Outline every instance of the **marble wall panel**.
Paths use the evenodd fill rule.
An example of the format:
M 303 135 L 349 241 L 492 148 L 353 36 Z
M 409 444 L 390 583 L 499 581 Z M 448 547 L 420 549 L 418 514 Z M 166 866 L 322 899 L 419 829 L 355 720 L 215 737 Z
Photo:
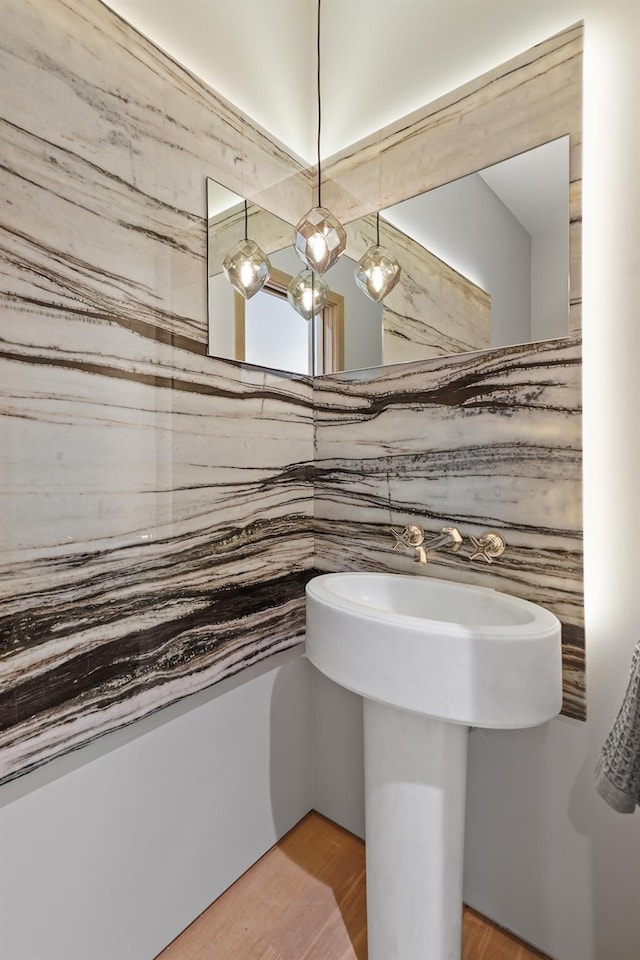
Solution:
M 493 529 L 500 531 L 508 544 L 506 554 L 490 566 L 471 560 L 468 540 L 459 553 L 434 552 L 421 574 L 483 584 L 533 600 L 553 610 L 563 623 L 565 712 L 579 718 L 584 712 L 581 482 L 580 344 L 573 339 L 390 367 L 371 379 L 348 374 L 318 381 L 315 388 L 316 444 L 316 565 L 323 570 L 373 569 L 417 572 L 410 555 L 395 552 L 391 528 L 418 521 L 434 537 L 444 525 L 455 524 L 466 538 Z
M 285 187 L 294 211 L 308 207 L 311 187 L 298 162 L 214 94 L 94 0 L 6 0 L 0 37 L 1 130 L 3 158 L 0 181 L 0 781 L 301 641 L 304 627 L 303 587 L 312 561 L 312 422 L 310 382 L 207 358 L 205 180 L 209 174 L 268 207 Z
M 576 24 L 347 148 L 323 164 L 323 198 L 333 213 L 347 222 L 465 176 L 566 134 L 571 136 L 571 181 L 581 177 L 579 159 L 582 140 L 582 75 L 583 25 Z
M 570 335 L 581 334 L 581 233 L 583 24 L 578 23 L 344 150 L 323 164 L 323 192 L 327 205 L 344 222 L 387 207 L 566 135 L 570 136 Z
M 230 380 L 221 369 L 216 377 L 205 358 L 184 356 L 172 346 L 159 349 L 155 362 L 129 365 L 137 344 L 129 344 L 128 362 L 95 354 L 87 364 L 75 351 L 56 349 L 56 366 L 47 365 L 47 350 L 23 350 L 14 341 L 12 357 L 2 360 L 1 396 L 12 411 L 3 418 L 3 516 L 9 517 L 0 564 L 0 635 L 3 645 L 0 691 L 0 755 L 4 775 L 199 689 L 301 639 L 304 622 L 302 588 L 311 558 L 309 483 L 310 424 L 305 384 L 275 385 L 264 372 Z
M 1 248 L 13 267 L 2 288 L 32 298 L 36 287 L 40 302 L 65 304 L 73 309 L 100 309 L 140 320 L 147 317 L 174 333 L 204 334 L 206 286 L 202 285 L 202 259 L 206 256 L 204 212 L 206 174 L 218 175 L 233 190 L 260 201 L 267 210 L 275 202 L 293 218 L 310 204 L 311 187 L 299 163 L 208 88 L 184 71 L 96 0 L 81 4 L 78 0 L 7 0 L 3 5 L 3 29 L 0 39 L 0 82 L 4 91 L 0 132 L 3 145 L 3 195 L 10 226 Z
M 386 207 L 566 134 L 570 135 L 570 339 L 554 341 L 366 372 L 361 380 L 347 375 L 315 384 L 317 475 L 316 498 L 316 561 L 321 568 L 412 569 L 411 560 L 392 553 L 391 525 L 401 526 L 414 518 L 435 535 L 445 523 L 454 522 L 468 537 L 495 527 L 504 533 L 509 551 L 489 569 L 470 562 L 468 550 L 456 555 L 437 554 L 424 573 L 486 584 L 535 600 L 555 611 L 563 623 L 564 713 L 581 719 L 585 716 L 584 633 L 582 580 L 580 331 L 581 305 L 581 263 L 582 27 L 579 23 L 345 150 L 324 165 L 326 202 L 337 215 L 349 220 Z

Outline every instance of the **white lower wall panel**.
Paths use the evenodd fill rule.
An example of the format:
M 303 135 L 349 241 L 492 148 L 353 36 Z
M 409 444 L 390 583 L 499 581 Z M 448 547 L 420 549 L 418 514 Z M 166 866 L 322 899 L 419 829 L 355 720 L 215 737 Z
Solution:
M 288 654 L 270 660 L 271 669 L 247 671 L 253 678 L 225 682 L 101 740 L 0 788 L 0 955 L 7 960 L 150 960 L 311 808 L 310 669 L 306 659 Z
M 314 809 L 331 820 L 363 839 L 365 832 L 363 713 L 362 698 L 331 681 L 309 664 L 312 673 L 314 770 Z

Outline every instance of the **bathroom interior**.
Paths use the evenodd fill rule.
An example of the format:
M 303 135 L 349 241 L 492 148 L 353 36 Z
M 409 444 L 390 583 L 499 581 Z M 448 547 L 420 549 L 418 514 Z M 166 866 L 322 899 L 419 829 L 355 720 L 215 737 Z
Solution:
M 364 573 L 497 591 L 548 610 L 558 621 L 558 705 L 543 722 L 509 725 L 465 721 L 462 900 L 468 907 L 553 960 L 636 960 L 640 953 L 637 883 L 640 843 L 637 818 L 619 815 L 598 796 L 593 772 L 626 690 L 640 619 L 638 580 L 640 433 L 637 386 L 640 285 L 640 110 L 640 6 L 630 0 L 323 0 L 320 48 L 316 0 L 108 0 L 2 0 L 2 119 L 0 525 L 0 956 L 5 960 L 151 960 L 312 811 L 358 838 L 366 838 L 363 700 L 357 686 L 335 682 L 305 645 L 307 584 L 326 574 Z M 266 359 L 237 353 L 238 307 L 216 258 L 241 236 L 242 214 L 269 254 L 292 243 L 293 227 L 318 199 L 318 50 L 322 56 L 321 202 L 346 226 L 348 256 L 356 261 L 375 239 L 376 217 L 405 274 L 381 307 L 373 346 L 348 331 L 349 293 L 345 293 L 344 343 L 330 362 L 305 333 L 306 367 L 287 365 L 278 349 Z M 527 335 L 496 318 L 519 312 L 514 242 L 479 236 L 495 267 L 492 288 L 434 247 L 423 257 L 410 233 L 410 203 L 472 180 L 483 196 L 500 192 L 500 164 L 552 149 L 559 162 L 563 260 L 545 232 L 530 244 L 543 279 L 527 306 Z M 559 208 L 549 166 L 521 189 L 530 209 Z M 431 353 L 401 353 L 426 312 L 444 316 Z M 401 531 L 420 524 L 428 541 L 455 527 L 463 544 L 421 551 Z M 239 203 L 231 223 L 215 235 L 211 199 L 221 189 Z M 533 324 L 560 283 L 561 329 Z M 483 340 L 468 332 L 470 311 L 483 315 Z M 488 530 L 503 538 L 504 553 L 487 554 Z M 218 282 L 227 329 L 220 332 Z M 378 953 L 369 960 L 415 960 Z

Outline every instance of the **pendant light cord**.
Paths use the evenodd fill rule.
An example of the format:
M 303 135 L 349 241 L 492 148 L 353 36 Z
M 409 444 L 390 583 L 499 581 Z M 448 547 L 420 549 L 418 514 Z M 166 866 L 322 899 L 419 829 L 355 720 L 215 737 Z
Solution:
M 380 246 L 380 216 L 378 211 L 376 214 L 376 246 Z
M 244 205 L 244 235 L 245 243 L 248 239 L 248 204 L 245 198 Z
M 321 9 L 321 0 L 318 0 L 317 9 L 317 112 L 318 120 L 317 143 L 317 178 L 318 182 L 317 197 L 317 203 L 318 207 L 322 207 L 321 198 L 321 99 L 320 60 Z

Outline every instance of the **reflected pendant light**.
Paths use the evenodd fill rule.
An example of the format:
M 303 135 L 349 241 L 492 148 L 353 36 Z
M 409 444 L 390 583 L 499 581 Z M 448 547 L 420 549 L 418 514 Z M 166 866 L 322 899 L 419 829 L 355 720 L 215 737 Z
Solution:
M 401 268 L 395 257 L 384 247 L 380 245 L 379 212 L 376 216 L 376 244 L 368 248 L 357 264 L 354 273 L 357 286 L 374 302 L 381 302 L 398 282 L 401 274 Z
M 244 239 L 233 246 L 226 256 L 223 262 L 223 269 L 228 280 L 237 292 L 246 299 L 250 299 L 256 293 L 263 288 L 270 275 L 271 265 L 269 259 L 259 246 L 253 241 L 248 239 L 248 207 L 246 199 L 244 205 Z
M 303 317 L 308 320 L 320 313 L 326 304 L 329 293 L 328 285 L 310 270 L 304 268 L 290 283 L 287 289 L 287 297 L 292 307 Z
M 321 109 L 320 64 L 320 42 L 321 0 L 318 0 L 317 11 L 317 101 L 318 121 L 317 144 L 317 206 L 310 209 L 296 226 L 293 238 L 294 247 L 301 260 L 316 273 L 322 275 L 332 266 L 344 251 L 346 246 L 346 232 L 338 220 L 321 202 Z

